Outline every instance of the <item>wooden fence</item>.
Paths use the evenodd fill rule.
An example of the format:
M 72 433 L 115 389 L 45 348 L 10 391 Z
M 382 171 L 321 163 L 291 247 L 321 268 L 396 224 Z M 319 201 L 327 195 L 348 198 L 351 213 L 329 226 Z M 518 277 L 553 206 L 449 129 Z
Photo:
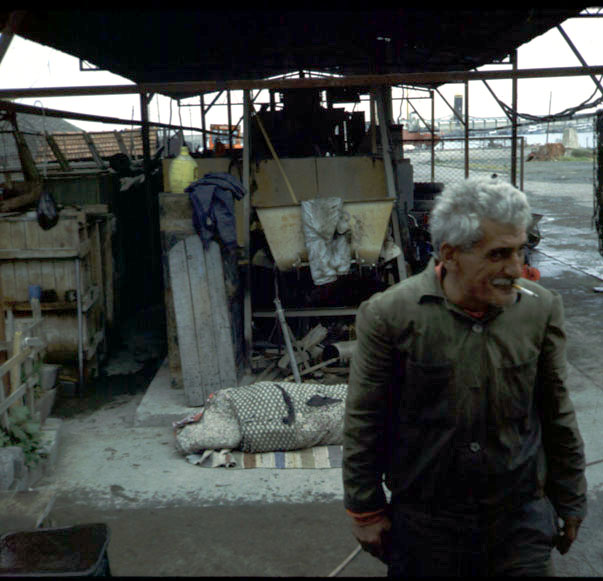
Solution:
M 34 387 L 39 384 L 46 343 L 41 332 L 41 325 L 43 321 L 39 299 L 31 298 L 32 319 L 16 321 L 12 316 L 12 311 L 8 311 L 6 326 L 8 340 L 0 344 L 0 351 L 7 351 L 10 357 L 7 361 L 0 366 L 0 427 L 7 429 L 10 424 L 9 409 L 25 401 L 33 417 L 35 412 L 35 400 Z M 8 373 L 10 378 L 10 391 L 7 397 L 5 393 L 4 378 Z

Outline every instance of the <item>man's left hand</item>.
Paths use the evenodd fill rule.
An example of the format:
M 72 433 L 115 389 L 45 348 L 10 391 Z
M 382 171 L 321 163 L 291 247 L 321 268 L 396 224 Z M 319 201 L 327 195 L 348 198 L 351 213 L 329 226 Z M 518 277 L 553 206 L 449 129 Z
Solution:
M 566 554 L 577 537 L 579 528 L 583 520 L 576 517 L 567 517 L 564 521 L 564 525 L 560 535 L 555 538 L 555 545 L 560 553 L 562 555 Z

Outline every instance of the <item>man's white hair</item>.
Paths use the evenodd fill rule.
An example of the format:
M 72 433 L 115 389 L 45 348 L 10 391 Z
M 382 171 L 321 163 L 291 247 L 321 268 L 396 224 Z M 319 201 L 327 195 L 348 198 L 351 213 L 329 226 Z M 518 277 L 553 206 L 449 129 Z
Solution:
M 429 226 L 434 255 L 438 258 L 441 245 L 446 241 L 453 246 L 469 249 L 483 238 L 481 223 L 485 218 L 498 223 L 526 228 L 530 226 L 532 219 L 530 206 L 525 194 L 510 184 L 496 178 L 470 178 L 461 182 L 445 187 L 441 194 L 437 197 L 429 218 Z

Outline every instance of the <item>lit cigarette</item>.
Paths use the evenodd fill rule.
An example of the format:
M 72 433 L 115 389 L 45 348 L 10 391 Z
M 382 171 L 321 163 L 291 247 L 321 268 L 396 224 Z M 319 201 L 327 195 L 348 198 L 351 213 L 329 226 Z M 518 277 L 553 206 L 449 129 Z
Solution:
M 538 295 L 532 291 L 518 285 L 519 284 L 514 283 L 513 285 L 512 283 L 513 288 L 514 288 L 521 293 L 537 298 L 538 298 Z

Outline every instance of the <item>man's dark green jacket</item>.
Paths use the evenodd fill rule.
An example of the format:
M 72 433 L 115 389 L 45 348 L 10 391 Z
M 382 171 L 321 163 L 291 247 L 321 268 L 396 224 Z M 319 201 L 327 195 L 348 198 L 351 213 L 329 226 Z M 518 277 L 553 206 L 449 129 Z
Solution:
M 446 300 L 431 260 L 425 271 L 371 297 L 360 306 L 356 321 L 357 347 L 352 361 L 345 415 L 343 473 L 345 507 L 354 512 L 369 512 L 385 506 L 382 477 L 397 502 L 453 506 L 470 498 L 492 511 L 518 507 L 529 499 L 547 494 L 561 517 L 575 516 L 583 518 L 586 512 L 586 491 L 584 447 L 566 384 L 565 334 L 561 296 L 537 283 L 521 279 L 522 286 L 538 294 L 537 298 L 521 294 L 513 305 L 490 311 L 478 319 Z

